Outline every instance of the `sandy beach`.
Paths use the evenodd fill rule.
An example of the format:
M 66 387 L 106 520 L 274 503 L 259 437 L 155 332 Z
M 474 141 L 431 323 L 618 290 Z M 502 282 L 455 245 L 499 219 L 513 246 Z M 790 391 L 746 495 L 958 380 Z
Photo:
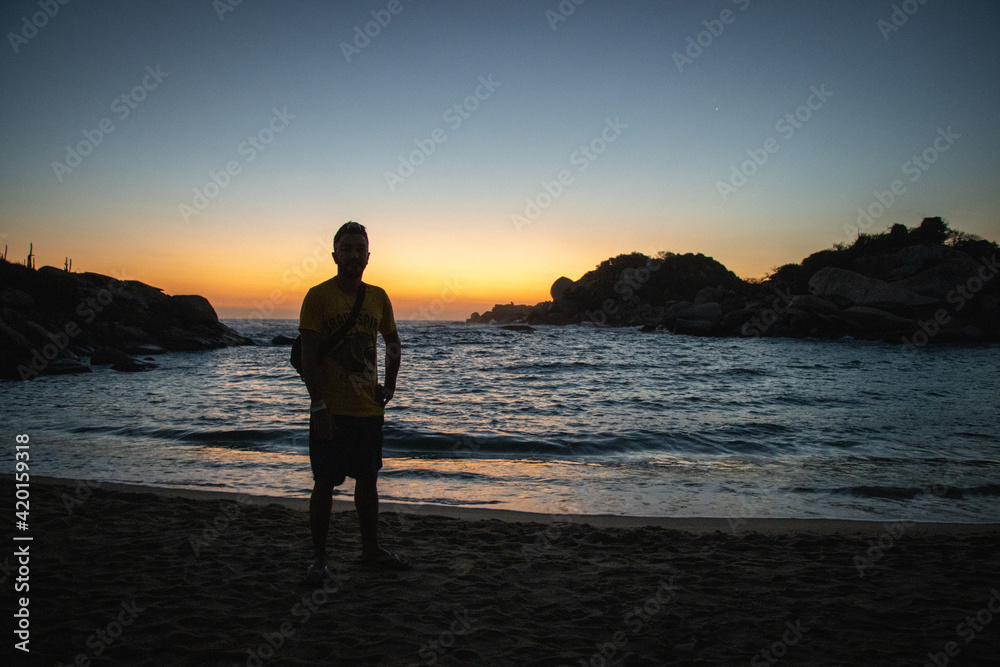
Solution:
M 331 531 L 332 566 L 338 575 L 324 587 L 312 588 L 302 578 L 311 555 L 304 501 L 32 478 L 30 490 L 30 655 L 19 653 L 20 665 L 753 665 L 1000 665 L 1000 526 L 783 520 L 757 521 L 555 517 L 472 510 L 383 506 L 382 541 L 415 563 L 405 572 L 370 571 L 354 563 L 360 544 L 352 505 L 337 503 Z M 5 598 L 13 598 L 12 572 L 7 560 Z M 12 478 L 5 476 L 3 493 L 13 507 Z

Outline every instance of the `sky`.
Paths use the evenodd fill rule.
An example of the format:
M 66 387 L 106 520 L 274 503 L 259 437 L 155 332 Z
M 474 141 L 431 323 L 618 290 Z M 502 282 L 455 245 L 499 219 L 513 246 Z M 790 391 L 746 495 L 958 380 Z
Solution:
M 744 278 L 762 278 L 772 269 L 856 236 L 940 214 L 955 228 L 997 241 L 1000 161 L 1000 44 L 1000 4 L 994 0 L 818 1 L 739 0 L 612 2 L 608 0 L 379 0 L 372 2 L 177 0 L 170 2 L 39 0 L 5 2 L 0 10 L 0 86 L 0 239 L 12 260 L 23 261 L 32 243 L 37 266 L 51 265 L 139 280 L 174 294 L 203 294 L 224 318 L 297 317 L 306 289 L 334 275 L 331 235 L 347 219 L 368 227 L 372 258 L 364 279 L 388 290 L 398 319 L 461 319 L 498 303 L 547 301 L 552 282 L 562 275 L 575 279 L 617 253 L 698 252 L 713 257 Z

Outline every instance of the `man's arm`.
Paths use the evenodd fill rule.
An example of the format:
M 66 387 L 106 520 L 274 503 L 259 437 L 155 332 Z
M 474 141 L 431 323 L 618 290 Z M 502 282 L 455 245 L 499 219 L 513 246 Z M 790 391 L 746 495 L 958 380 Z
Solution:
M 317 434 L 320 438 L 329 439 L 333 437 L 334 427 L 331 410 L 325 403 L 321 391 L 319 376 L 318 351 L 320 347 L 322 338 L 321 333 L 311 330 L 301 330 L 302 376 L 311 399 L 310 411 L 312 415 Z
M 313 402 L 319 402 L 323 398 L 320 391 L 319 376 L 318 353 L 322 338 L 320 332 L 309 330 L 301 330 L 301 339 L 302 377 L 306 385 L 307 390 Z
M 393 396 L 396 388 L 397 379 L 401 360 L 401 341 L 397 331 L 387 335 L 383 334 L 383 339 L 386 345 L 386 363 L 384 383 L 382 390 L 382 401 L 384 406 Z

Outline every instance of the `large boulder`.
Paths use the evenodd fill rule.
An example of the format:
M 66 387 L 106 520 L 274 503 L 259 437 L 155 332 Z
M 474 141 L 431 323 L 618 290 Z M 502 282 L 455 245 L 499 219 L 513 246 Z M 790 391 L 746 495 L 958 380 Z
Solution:
M 110 330 L 110 336 L 120 349 L 126 350 L 137 345 L 148 344 L 152 342 L 153 338 L 152 334 L 138 327 L 117 323 L 112 323 Z
M 798 295 L 791 298 L 788 304 L 789 308 L 793 308 L 801 311 L 826 314 L 836 314 L 841 310 L 831 301 L 811 295 Z
M 33 308 L 36 304 L 36 300 L 28 294 L 19 290 L 6 286 L 0 286 L 0 307 L 9 307 L 17 309 Z
M 700 335 L 708 335 L 716 332 L 719 323 L 722 319 L 723 313 L 721 305 L 716 302 L 699 303 L 678 313 L 674 324 L 674 332 L 679 334 Z
M 574 286 L 574 281 L 567 277 L 559 277 L 552 285 L 550 289 L 550 293 L 554 302 L 557 302 L 563 299 Z
M 667 328 L 673 328 L 679 314 L 691 308 L 694 304 L 689 301 L 672 301 L 666 303 L 663 308 L 662 315 L 660 321 L 660 325 Z
M 199 295 L 175 295 L 170 297 L 170 303 L 175 317 L 185 324 L 216 324 L 219 320 L 216 312 L 207 299 Z
M 843 317 L 855 323 L 865 331 L 871 334 L 885 335 L 893 333 L 911 333 L 919 328 L 917 322 L 911 319 L 898 316 L 879 309 L 863 306 L 852 306 L 842 312 Z
M 835 303 L 843 307 L 858 306 L 866 306 L 891 311 L 901 311 L 938 304 L 941 300 L 920 295 L 903 287 L 841 268 L 827 267 L 816 272 L 809 280 L 809 288 L 812 295 Z
M 735 295 L 735 291 L 726 288 L 711 286 L 700 289 L 697 293 L 694 300 L 694 304 L 702 304 L 712 302 L 722 302 L 728 297 Z
M 673 333 L 677 334 L 699 336 L 707 336 L 713 334 L 716 329 L 716 324 L 708 320 L 690 320 L 678 318 L 675 322 L 674 326 Z
M 704 302 L 695 305 L 683 310 L 677 314 L 677 318 L 685 320 L 706 321 L 716 324 L 722 319 L 723 313 L 721 305 L 716 302 Z
M 37 299 L 48 305 L 53 305 L 57 304 L 68 305 L 77 301 L 77 296 L 80 283 L 72 273 L 50 266 L 43 266 L 37 270 L 36 276 L 35 295 Z
M 116 304 L 124 311 L 141 313 L 144 317 L 153 312 L 161 311 L 165 312 L 171 309 L 171 297 L 165 294 L 162 289 L 136 281 L 114 281 L 109 279 L 105 285 L 95 285 L 93 289 L 106 298 L 109 294 Z
M 19 331 L 0 320 L 0 379 L 21 379 L 17 367 L 31 359 L 33 345 L 30 340 Z
M 949 293 L 954 292 L 957 287 L 966 285 L 970 278 L 977 276 L 981 264 L 963 253 L 953 251 L 951 255 L 931 267 L 892 284 L 924 296 L 940 300 L 946 300 Z

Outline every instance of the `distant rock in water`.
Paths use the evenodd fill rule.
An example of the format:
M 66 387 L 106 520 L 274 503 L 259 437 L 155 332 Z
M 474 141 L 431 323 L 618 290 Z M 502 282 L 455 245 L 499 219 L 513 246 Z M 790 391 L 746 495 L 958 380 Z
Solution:
M 237 345 L 254 345 L 252 341 L 219 322 L 217 314 L 206 298 L 196 295 L 167 296 L 160 289 L 132 280 L 122 281 L 97 273 L 74 273 L 48 266 L 34 269 L 0 260 L 0 379 L 25 380 L 44 374 L 90 372 L 91 368 L 82 358 L 90 358 L 90 364 L 111 364 L 116 371 L 132 372 L 156 368 L 155 364 L 137 359 L 131 355 L 153 355 L 173 351 L 204 350 Z
M 277 346 L 289 346 L 294 344 L 296 339 L 291 337 L 279 334 L 272 339 L 272 345 Z
M 156 364 L 141 360 L 138 360 L 130 357 L 125 361 L 113 364 L 111 368 L 116 371 L 123 372 L 140 372 L 152 370 L 158 367 Z
M 643 331 L 665 330 L 680 334 L 714 336 L 858 337 L 919 346 L 932 342 L 967 341 L 979 342 L 1000 341 L 1000 281 L 997 277 L 1000 246 L 993 242 L 949 229 L 941 218 L 925 218 L 916 229 L 897 224 L 883 234 L 861 234 L 853 244 L 814 253 L 798 264 L 782 265 L 763 281 L 743 281 L 716 260 L 701 254 L 660 253 L 655 259 L 639 253 L 625 254 L 606 260 L 578 280 L 560 277 L 550 286 L 552 300 L 533 305 L 498 305 L 483 314 L 475 313 L 466 322 L 503 325 L 639 326 Z

